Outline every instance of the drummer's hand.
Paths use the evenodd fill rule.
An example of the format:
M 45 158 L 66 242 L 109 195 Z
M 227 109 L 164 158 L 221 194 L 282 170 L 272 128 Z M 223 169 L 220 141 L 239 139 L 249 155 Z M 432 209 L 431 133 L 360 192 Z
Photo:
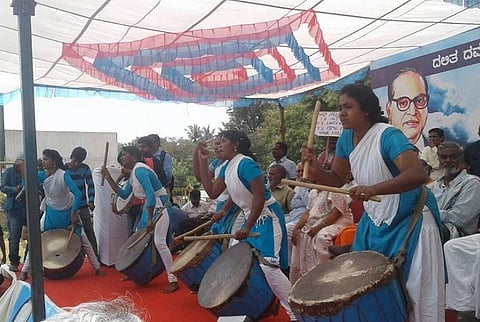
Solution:
M 247 238 L 250 232 L 248 229 L 244 228 L 241 229 L 235 232 L 235 239 L 240 240 Z
M 215 222 L 219 222 L 223 217 L 225 213 L 225 211 L 221 210 L 220 211 L 213 214 L 212 219 Z
M 106 166 L 102 166 L 101 169 L 101 174 L 106 178 L 110 177 L 110 175 L 109 171 Z
M 71 214 L 71 221 L 73 226 L 77 226 L 79 223 L 79 218 L 78 211 L 72 211 Z
M 360 185 L 354 187 L 349 190 L 349 194 L 353 200 L 361 200 L 365 201 L 376 194 L 376 193 L 372 187 L 373 186 L 364 186 Z
M 196 147 L 198 157 L 201 159 L 206 159 L 208 158 L 208 154 L 207 143 L 204 141 L 197 143 L 197 149 Z
M 316 154 L 313 148 L 309 148 L 306 144 L 303 144 L 301 150 L 301 162 L 303 163 L 307 161 L 310 162 L 312 162 L 316 160 Z
M 148 224 L 146 228 L 147 232 L 150 232 L 154 230 L 154 226 L 155 226 L 152 220 L 150 220 L 149 219 Z

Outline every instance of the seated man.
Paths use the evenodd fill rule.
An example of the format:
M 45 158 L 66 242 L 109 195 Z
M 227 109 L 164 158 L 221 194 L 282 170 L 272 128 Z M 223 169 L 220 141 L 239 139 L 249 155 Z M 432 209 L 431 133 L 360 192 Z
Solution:
M 463 150 L 456 142 L 446 141 L 438 146 L 438 155 L 441 168 L 445 171 L 445 175 L 436 182 L 432 189 L 439 205 L 441 219 L 444 226 L 444 239 L 445 241 L 450 239 L 475 233 L 478 229 L 480 209 L 480 178 L 476 176 L 468 174 L 463 168 Z
M 286 178 L 287 173 L 285 168 L 282 166 L 277 164 L 270 167 L 268 174 L 268 187 L 271 191 L 272 195 L 280 205 L 284 214 L 290 213 L 291 207 L 291 202 L 294 195 L 294 190 L 287 185 L 282 183 L 281 184 L 281 180 Z
M 448 275 L 448 283 L 446 286 L 446 302 L 447 316 L 454 315 L 458 312 L 470 312 L 475 311 L 476 318 L 480 319 L 480 234 L 474 234 L 469 236 L 453 239 L 445 243 L 444 248 L 445 259 Z
M 197 189 L 193 189 L 189 195 L 189 202 L 184 205 L 181 209 L 188 214 L 188 218 L 180 223 L 180 229 L 181 233 L 186 232 L 211 219 L 208 213 L 209 208 L 209 204 L 205 202 L 200 200 L 201 196 L 201 192 Z

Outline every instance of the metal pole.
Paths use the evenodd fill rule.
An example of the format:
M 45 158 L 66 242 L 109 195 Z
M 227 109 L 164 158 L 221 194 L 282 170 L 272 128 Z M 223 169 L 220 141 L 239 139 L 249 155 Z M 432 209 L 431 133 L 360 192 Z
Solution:
M 25 158 L 26 174 L 27 220 L 29 234 L 28 235 L 29 254 L 31 265 L 32 316 L 34 322 L 39 322 L 45 319 L 45 307 L 44 290 L 42 268 L 42 260 L 40 230 L 40 216 L 38 192 L 37 159 L 35 118 L 34 99 L 33 65 L 32 58 L 31 16 L 35 16 L 35 8 L 36 2 L 33 0 L 12 0 L 13 14 L 18 17 L 19 40 L 20 47 L 21 91 L 21 95 L 23 119 L 23 142 Z
M 0 140 L 0 161 L 5 161 L 6 159 L 6 151 L 5 138 L 6 134 L 5 131 L 4 112 L 4 105 L 2 104 L 0 104 L 0 135 L 1 133 Z M 0 169 L 1 171 L 1 166 Z
M 284 107 L 278 102 L 279 113 L 280 123 L 279 131 L 280 137 L 281 142 L 284 142 L 285 144 L 286 136 L 285 120 L 284 111 Z

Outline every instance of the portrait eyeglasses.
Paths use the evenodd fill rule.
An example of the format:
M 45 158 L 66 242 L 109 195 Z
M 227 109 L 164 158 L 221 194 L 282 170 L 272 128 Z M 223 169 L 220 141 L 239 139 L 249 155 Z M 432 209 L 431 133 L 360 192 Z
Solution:
M 425 109 L 428 103 L 428 95 L 424 94 L 421 94 L 412 99 L 408 97 L 404 96 L 400 97 L 401 98 L 392 99 L 392 101 L 396 103 L 397 109 L 400 111 L 406 111 L 410 106 L 412 102 L 417 109 Z

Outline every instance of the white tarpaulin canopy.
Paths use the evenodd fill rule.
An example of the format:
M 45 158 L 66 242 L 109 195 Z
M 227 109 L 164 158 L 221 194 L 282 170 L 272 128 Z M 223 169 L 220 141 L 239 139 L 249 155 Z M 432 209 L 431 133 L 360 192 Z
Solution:
M 276 98 L 300 92 L 326 84 L 369 65 L 371 61 L 446 38 L 480 26 L 480 10 L 477 3 L 468 8 L 440 1 L 404 0 L 326 0 L 322 1 L 300 0 L 89 0 L 75 1 L 53 0 L 38 0 L 32 22 L 34 84 L 61 87 L 127 91 L 148 99 L 206 103 L 235 100 L 242 97 L 259 97 Z M 18 90 L 20 86 L 18 26 L 9 1 L 3 0 L 0 5 L 0 95 Z

